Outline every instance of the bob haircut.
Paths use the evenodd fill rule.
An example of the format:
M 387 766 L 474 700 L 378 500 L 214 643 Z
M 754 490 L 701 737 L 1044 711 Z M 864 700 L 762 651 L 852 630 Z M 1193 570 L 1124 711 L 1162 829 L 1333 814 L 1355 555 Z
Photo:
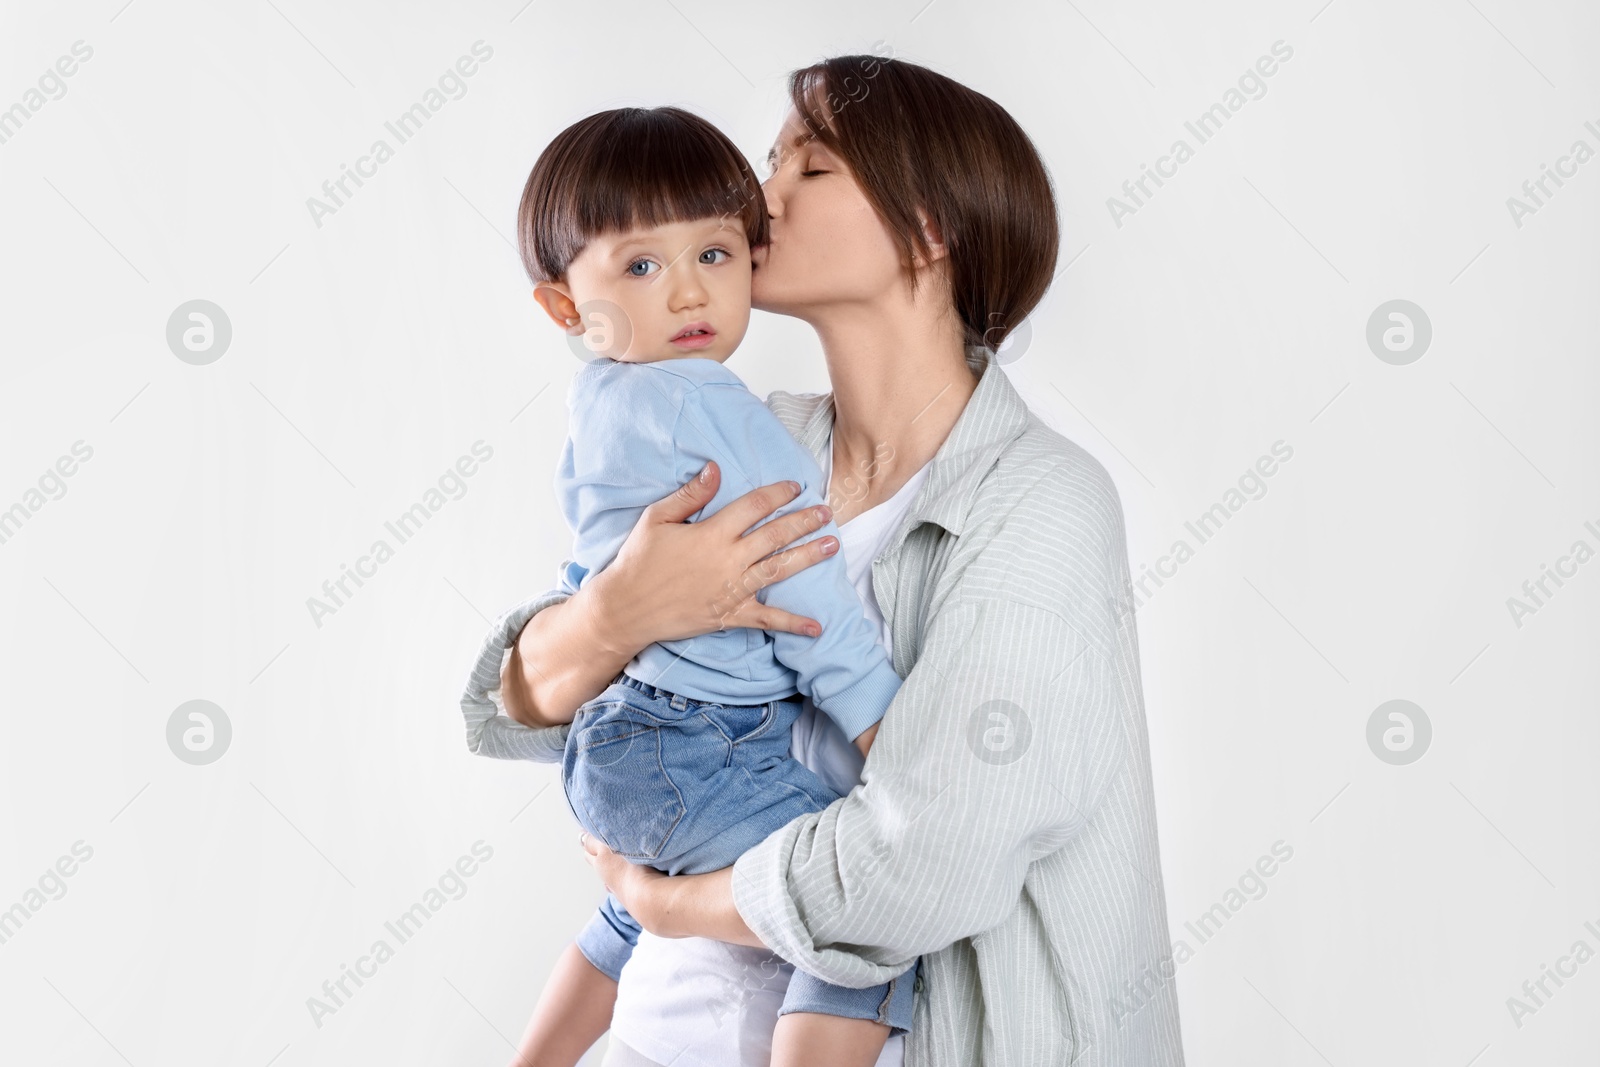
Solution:
M 952 299 L 966 330 L 966 344 L 995 351 L 1038 303 L 1053 280 L 1059 244 L 1059 228 L 1051 179 L 1034 145 L 1011 115 L 992 99 L 921 65 L 875 55 L 836 56 L 790 74 L 789 98 L 809 134 L 844 159 L 907 260 L 930 253 L 916 210 L 920 207 L 943 235 L 948 255 Z M 915 292 L 916 273 L 906 266 Z
M 519 254 L 533 282 L 564 281 L 569 265 L 596 236 L 712 217 L 739 218 L 752 249 L 768 242 L 767 208 L 758 178 L 740 150 L 710 122 L 683 109 L 665 106 L 653 108 L 623 108 L 593 114 L 567 127 L 542 151 L 526 182 L 517 216 Z

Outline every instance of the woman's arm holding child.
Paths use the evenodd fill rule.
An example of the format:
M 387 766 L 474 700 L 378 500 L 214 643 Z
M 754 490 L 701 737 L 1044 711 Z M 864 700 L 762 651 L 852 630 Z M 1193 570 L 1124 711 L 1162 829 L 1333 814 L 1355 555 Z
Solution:
M 598 695 L 640 650 L 657 641 L 681 639 L 721 629 L 745 626 L 814 636 L 821 631 L 814 620 L 763 603 L 754 593 L 826 558 L 837 540 L 820 537 L 789 550 L 785 546 L 826 523 L 809 508 L 754 526 L 799 493 L 788 483 L 773 483 L 748 492 L 701 522 L 685 521 L 715 497 L 721 476 L 713 462 L 701 475 L 645 509 L 614 561 L 566 600 L 540 610 L 520 631 L 502 675 L 501 697 L 508 716 L 528 727 L 569 723 L 580 705 Z M 725 590 L 723 597 L 708 602 L 701 592 L 708 588 Z

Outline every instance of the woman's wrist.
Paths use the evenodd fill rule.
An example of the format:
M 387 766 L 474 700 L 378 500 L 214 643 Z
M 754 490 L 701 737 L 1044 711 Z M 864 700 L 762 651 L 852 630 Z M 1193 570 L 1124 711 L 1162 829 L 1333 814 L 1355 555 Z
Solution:
M 568 724 L 584 701 L 598 695 L 649 641 L 633 644 L 639 639 L 633 627 L 634 613 L 611 607 L 618 602 L 611 590 L 626 591 L 626 581 L 616 582 L 607 577 L 610 569 L 594 576 L 579 591 L 534 613 L 515 638 L 501 674 L 501 699 L 508 717 L 532 729 Z
M 734 904 L 732 896 L 732 867 L 695 875 L 684 875 L 654 880 L 642 896 L 653 927 L 641 920 L 641 924 L 659 936 L 668 938 L 703 937 L 751 947 L 766 948 L 765 944 L 747 925 Z
M 629 588 L 625 566 L 615 563 L 595 575 L 573 598 L 578 599 L 589 643 L 615 664 L 619 670 L 653 642 L 655 638 L 639 633 L 636 627 L 641 620 L 640 613 L 614 609 L 616 594 Z
M 586 833 L 580 839 L 590 861 L 605 884 L 644 929 L 656 936 L 675 939 L 696 936 L 759 948 L 767 947 L 745 922 L 734 901 L 732 891 L 732 866 L 705 873 L 671 875 L 641 864 L 631 863 Z
M 644 897 L 646 910 L 651 923 L 640 922 L 658 936 L 665 938 L 678 939 L 694 936 L 696 931 L 685 927 L 685 920 L 688 914 L 686 907 L 686 897 L 693 889 L 695 876 L 680 875 L 646 882 Z
M 533 697 L 535 673 L 529 669 L 529 661 L 523 656 L 521 648 L 521 632 L 511 646 L 511 653 L 503 669 L 501 681 L 501 700 L 508 717 L 525 726 L 536 728 L 557 725 L 547 721 L 539 714 Z M 522 633 L 528 631 L 526 625 Z

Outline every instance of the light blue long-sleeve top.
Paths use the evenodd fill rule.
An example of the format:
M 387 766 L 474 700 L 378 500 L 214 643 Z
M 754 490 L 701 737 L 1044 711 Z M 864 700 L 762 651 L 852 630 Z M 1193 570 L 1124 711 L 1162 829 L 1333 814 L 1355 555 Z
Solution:
M 754 488 L 791 478 L 803 487 L 798 497 L 775 512 L 774 518 L 824 503 L 823 475 L 815 459 L 733 372 L 714 359 L 693 357 L 632 364 L 599 357 L 577 371 L 568 393 L 569 431 L 554 484 L 560 507 L 574 535 L 574 549 L 557 576 L 563 591 L 574 592 L 614 559 L 645 508 L 696 476 L 710 459 L 718 462 L 722 480 L 713 500 L 689 519 L 697 522 Z M 648 646 L 624 668 L 631 677 L 698 700 L 734 704 L 758 704 L 803 692 L 852 739 L 881 719 L 901 683 L 866 615 L 841 557 L 836 554 L 755 593 L 762 602 L 818 621 L 824 631 L 816 638 L 743 626 Z M 812 536 L 839 535 L 831 520 Z

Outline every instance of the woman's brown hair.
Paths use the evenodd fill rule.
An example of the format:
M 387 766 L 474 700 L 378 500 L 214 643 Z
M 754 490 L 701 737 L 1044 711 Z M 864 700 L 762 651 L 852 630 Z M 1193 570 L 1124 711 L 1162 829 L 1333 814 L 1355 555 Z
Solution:
M 988 97 L 930 69 L 902 60 L 871 55 L 836 56 L 790 74 L 789 98 L 810 134 L 844 159 L 909 262 L 914 254 L 926 259 L 930 251 L 916 210 L 920 207 L 944 237 L 955 308 L 966 328 L 966 344 L 995 350 L 1038 303 L 1054 278 L 1060 231 L 1051 181 L 1035 146 L 1007 111 Z M 917 276 L 907 267 L 914 288 Z
M 529 276 L 535 283 L 564 280 L 570 263 L 596 235 L 713 217 L 739 218 L 752 249 L 768 242 L 767 208 L 758 178 L 740 150 L 711 122 L 674 106 L 649 108 L 629 107 L 597 113 L 568 126 L 542 151 L 525 184 L 517 219 L 519 253 Z

